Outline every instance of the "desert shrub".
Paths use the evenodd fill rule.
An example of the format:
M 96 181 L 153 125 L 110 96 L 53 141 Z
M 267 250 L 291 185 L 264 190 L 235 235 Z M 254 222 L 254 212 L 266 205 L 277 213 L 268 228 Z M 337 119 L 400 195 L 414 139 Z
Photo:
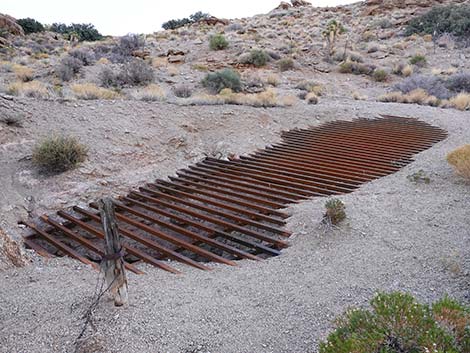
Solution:
M 216 34 L 210 38 L 210 41 L 209 46 L 211 50 L 222 50 L 227 48 L 229 44 L 226 38 L 221 34 Z
M 23 29 L 26 35 L 27 34 L 42 32 L 46 29 L 44 27 L 41 23 L 34 19 L 30 18 L 22 18 L 24 19 L 19 19 L 16 21 Z
M 379 292 L 370 302 L 371 310 L 359 309 L 350 309 L 341 317 L 337 319 L 337 327 L 320 346 L 319 353 L 336 353 L 351 352 L 372 353 L 381 352 L 385 353 L 400 352 L 442 352 L 467 353 L 470 348 L 470 337 L 468 327 L 470 320 L 469 308 L 453 300 L 446 297 L 430 306 L 418 303 L 410 294 L 395 292 L 388 294 Z
M 451 93 L 446 87 L 442 80 L 435 76 L 423 75 L 415 74 L 403 80 L 399 83 L 394 86 L 395 89 L 404 93 L 408 93 L 417 89 L 421 89 L 425 90 L 428 94 L 436 97 L 442 99 L 448 99 L 451 95 Z
M 452 107 L 463 111 L 470 110 L 470 94 L 468 93 L 461 93 L 449 99 L 448 104 Z
M 323 223 L 330 225 L 337 225 L 343 221 L 346 217 L 345 206 L 341 200 L 332 198 L 326 201 L 325 205 L 326 211 L 323 217 Z
M 117 92 L 107 89 L 99 87 L 91 83 L 87 83 L 83 84 L 75 84 L 70 87 L 77 98 L 86 100 L 107 99 L 115 99 L 119 97 L 119 95 Z
M 347 50 L 348 51 L 337 51 L 333 56 L 333 60 L 337 62 L 341 62 L 347 60 L 354 62 L 360 63 L 364 62 L 364 59 L 361 54 L 356 52 Z
M 418 54 L 413 56 L 412 56 L 409 61 L 409 62 L 411 65 L 415 65 L 421 67 L 425 66 L 427 63 L 426 57 L 424 55 Z
M 286 58 L 279 60 L 278 64 L 279 68 L 280 71 L 282 72 L 294 69 L 294 63 L 293 59 L 289 58 Z
M 394 74 L 405 77 L 408 77 L 412 75 L 414 70 L 413 71 L 413 66 L 400 62 L 401 63 L 397 63 L 393 66 L 392 71 Z
M 439 35 L 449 33 L 459 37 L 470 37 L 470 5 L 466 5 L 452 5 L 435 7 L 425 14 L 417 17 L 411 20 L 408 25 L 405 32 L 406 35 L 411 35 L 417 33 L 421 34 L 424 33 L 433 35 L 435 34 Z
M 184 85 L 179 85 L 173 88 L 173 93 L 174 93 L 176 97 L 183 98 L 187 98 L 191 97 L 192 94 L 192 90 L 190 86 Z
M 42 83 L 38 81 L 31 81 L 27 82 L 15 82 L 8 85 L 6 90 L 8 94 L 18 96 L 34 98 L 49 98 L 50 93 L 46 86 Z
M 57 136 L 55 137 L 50 137 L 45 139 L 36 146 L 33 151 L 32 158 L 33 164 L 37 166 L 42 171 L 49 173 L 59 173 L 73 168 L 86 160 L 87 154 L 87 148 L 83 145 L 74 137 Z
M 257 67 L 261 67 L 266 65 L 270 58 L 266 51 L 259 49 L 253 49 L 249 54 L 243 57 L 242 62 L 243 63 L 245 64 L 249 64 L 253 65 Z
M 124 63 L 129 61 L 132 57 L 133 52 L 144 49 L 145 44 L 145 40 L 141 35 L 135 34 L 127 34 L 127 35 L 120 37 L 118 43 L 111 48 L 110 52 L 106 53 L 107 57 L 114 63 Z
M 76 74 L 78 74 L 84 63 L 79 59 L 76 58 L 69 55 L 67 55 L 63 58 L 55 69 L 56 75 L 63 81 L 69 82 Z
M 134 58 L 134 59 L 124 65 L 119 74 L 118 80 L 121 85 L 127 85 L 134 86 L 145 85 L 151 83 L 154 79 L 154 72 L 152 67 L 148 63 L 143 60 L 138 58 Z
M 244 27 L 239 23 L 232 23 L 227 26 L 226 27 L 226 31 L 230 32 L 239 31 L 243 31 L 244 29 Z
M 139 90 L 134 94 L 134 98 L 138 99 L 139 100 L 150 102 L 155 101 L 164 101 L 166 98 L 166 94 L 164 90 L 159 86 L 155 84 L 151 84 Z
M 266 83 L 272 86 L 277 87 L 280 83 L 280 77 L 278 75 L 274 74 L 270 74 L 266 79 Z
M 95 27 L 91 24 L 74 24 L 68 25 L 61 23 L 55 23 L 50 26 L 50 31 L 58 33 L 64 35 L 68 39 L 76 38 L 80 41 L 97 41 L 102 39 L 103 37 Z
M 201 12 L 202 11 L 199 11 L 189 16 L 189 18 L 175 19 L 167 21 L 162 24 L 162 28 L 166 30 L 173 30 L 184 26 L 190 24 L 194 23 L 206 18 L 210 17 L 210 14 Z
M 390 28 L 393 26 L 392 22 L 387 18 L 383 18 L 374 22 L 373 26 L 377 28 L 385 29 Z
M 388 73 L 385 70 L 381 69 L 377 69 L 373 72 L 372 76 L 375 81 L 380 82 L 384 82 L 386 81 L 388 77 Z
M 447 160 L 450 165 L 454 168 L 457 174 L 469 180 L 470 180 L 470 143 L 455 150 L 447 155 Z
M 94 64 L 95 60 L 95 54 L 91 49 L 84 47 L 83 48 L 79 48 L 71 50 L 70 50 L 68 54 L 72 57 L 77 59 L 80 60 L 84 67 L 85 66 L 89 66 Z
M 235 92 L 241 91 L 242 86 L 240 76 L 237 72 L 231 69 L 226 69 L 213 73 L 208 73 L 202 81 L 202 85 L 207 88 L 214 93 L 218 93 L 225 88 L 229 88 Z
M 442 106 L 443 102 L 442 100 L 434 96 L 428 94 L 424 89 L 419 88 L 405 94 L 401 92 L 393 92 L 383 95 L 378 98 L 380 102 L 393 102 L 411 104 L 427 105 L 436 107 L 438 106 Z
M 339 69 L 340 73 L 351 73 L 357 75 L 370 75 L 374 72 L 375 68 L 373 65 L 364 64 L 355 62 L 348 60 L 346 60 L 346 61 L 340 64 Z
M 315 93 L 311 92 L 306 95 L 305 100 L 306 100 L 308 104 L 318 104 L 319 100 L 318 96 Z
M 98 74 L 98 78 L 100 82 L 101 86 L 108 87 L 116 87 L 120 86 L 119 73 L 114 70 L 110 67 L 109 66 L 105 66 L 103 67 L 102 67 Z
M 34 71 L 32 68 L 22 65 L 18 64 L 14 64 L 11 69 L 15 74 L 17 79 L 21 81 L 26 82 L 31 81 L 34 77 Z
M 464 72 L 466 73 L 461 73 L 455 74 L 451 76 L 446 80 L 445 84 L 448 89 L 453 92 L 458 93 L 462 92 L 466 92 L 470 93 L 470 72 Z

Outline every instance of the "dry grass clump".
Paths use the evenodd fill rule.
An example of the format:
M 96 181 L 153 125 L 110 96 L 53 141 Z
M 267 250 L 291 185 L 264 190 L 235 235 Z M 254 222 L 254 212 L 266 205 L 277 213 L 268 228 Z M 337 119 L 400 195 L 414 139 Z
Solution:
M 164 90 L 159 86 L 155 84 L 151 84 L 139 90 L 134 94 L 134 98 L 140 100 L 149 102 L 154 101 L 162 101 L 166 100 L 166 94 Z
M 351 95 L 354 100 L 366 100 L 369 98 L 365 95 L 363 95 L 357 91 L 353 91 Z
M 255 107 L 282 107 L 291 106 L 296 102 L 296 98 L 292 96 L 287 96 L 279 97 L 275 91 L 271 89 L 266 90 L 266 91 L 254 94 L 236 93 L 230 89 L 226 88 L 216 95 L 209 95 L 205 94 L 196 96 L 189 101 L 189 104 L 196 105 L 219 105 L 228 104 L 243 105 Z
M 279 76 L 274 74 L 270 74 L 266 79 L 266 83 L 272 86 L 276 87 L 280 84 L 280 80 Z
M 296 89 L 301 89 L 299 90 L 305 91 L 309 93 L 313 93 L 318 96 L 322 96 L 324 92 L 324 86 L 316 82 L 312 81 L 301 81 L 296 87 Z
M 50 97 L 50 92 L 46 86 L 42 83 L 38 81 L 34 81 L 24 82 L 17 81 L 8 85 L 7 90 L 8 94 L 22 97 L 26 97 L 42 99 Z
M 282 72 L 293 70 L 295 66 L 293 59 L 289 58 L 285 58 L 278 61 L 279 70 Z
M 326 211 L 323 217 L 322 222 L 327 225 L 332 226 L 338 225 L 340 223 L 346 218 L 345 206 L 343 202 L 338 199 L 333 198 L 326 201 L 325 205 Z
M 75 96 L 79 99 L 89 100 L 106 99 L 117 99 L 120 95 L 118 93 L 112 90 L 96 86 L 95 84 L 89 83 L 85 83 L 83 84 L 75 84 L 71 86 L 71 88 Z
M 388 77 L 388 73 L 384 70 L 382 69 L 376 69 L 373 73 L 372 75 L 373 79 L 377 82 L 384 82 L 386 81 Z
M 12 65 L 12 70 L 15 74 L 17 79 L 23 82 L 25 82 L 32 81 L 34 77 L 34 71 L 33 69 L 23 65 L 17 64 Z
M 88 149 L 83 145 L 74 137 L 61 136 L 47 137 L 35 147 L 33 151 L 32 158 L 33 164 L 37 166 L 42 172 L 51 173 L 59 173 L 73 168 L 86 160 Z
M 394 65 L 392 71 L 395 74 L 400 76 L 407 77 L 411 76 L 414 72 L 413 66 L 411 65 L 400 62 Z
M 447 160 L 449 164 L 453 166 L 457 174 L 470 181 L 470 143 L 455 150 L 447 155 Z
M 449 102 L 448 100 L 450 106 L 463 111 L 470 110 L 470 93 L 464 93 L 462 92 L 456 96 L 449 99 Z
M 318 104 L 319 100 L 318 96 L 313 92 L 311 92 L 306 95 L 305 100 L 306 100 L 308 104 Z

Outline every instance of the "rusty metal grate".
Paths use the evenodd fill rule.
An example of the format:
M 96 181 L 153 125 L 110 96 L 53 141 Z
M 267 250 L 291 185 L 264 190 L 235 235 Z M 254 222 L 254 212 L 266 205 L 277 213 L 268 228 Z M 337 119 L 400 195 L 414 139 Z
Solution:
M 177 176 L 147 184 L 116 200 L 116 210 L 120 231 L 125 240 L 126 267 L 136 273 L 142 273 L 135 265 L 135 261 L 143 261 L 170 272 L 179 273 L 165 260 L 170 259 L 204 270 L 210 270 L 206 262 L 213 261 L 235 266 L 237 259 L 259 260 L 271 256 L 279 255 L 281 249 L 287 247 L 286 239 L 290 234 L 282 228 L 288 215 L 280 211 L 288 205 L 315 196 L 337 195 L 351 192 L 364 183 L 395 172 L 412 161 L 413 155 L 430 147 L 447 136 L 445 131 L 415 119 L 388 116 L 377 119 L 360 119 L 352 121 L 335 121 L 311 128 L 291 130 L 282 134 L 283 141 L 247 156 L 226 160 L 207 158 L 201 162 L 177 172 Z M 103 235 L 96 204 L 92 203 L 89 208 L 77 207 L 59 212 L 54 216 L 44 216 L 35 224 L 25 222 L 34 232 L 24 238 L 25 244 L 45 256 L 68 255 L 96 268 L 103 253 Z

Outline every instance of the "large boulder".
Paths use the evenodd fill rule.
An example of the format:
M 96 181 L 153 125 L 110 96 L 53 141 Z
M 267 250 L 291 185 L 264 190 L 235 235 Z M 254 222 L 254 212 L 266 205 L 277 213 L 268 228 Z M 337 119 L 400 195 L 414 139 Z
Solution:
M 17 35 L 24 36 L 24 31 L 22 27 L 18 24 L 14 18 L 8 15 L 4 14 L 0 14 L 0 29 L 5 30 L 9 33 L 13 35 Z

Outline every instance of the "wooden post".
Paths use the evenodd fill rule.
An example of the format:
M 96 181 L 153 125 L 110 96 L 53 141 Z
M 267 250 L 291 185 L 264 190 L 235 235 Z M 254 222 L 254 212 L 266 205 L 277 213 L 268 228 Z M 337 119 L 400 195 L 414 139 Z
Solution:
M 128 297 L 128 293 L 127 280 L 124 266 L 123 251 L 121 246 L 117 223 L 116 221 L 113 202 L 111 198 L 104 198 L 99 201 L 99 209 L 103 228 L 105 236 L 105 255 L 103 259 L 102 264 L 105 275 L 107 286 L 114 300 L 115 306 L 121 306 L 127 303 Z

